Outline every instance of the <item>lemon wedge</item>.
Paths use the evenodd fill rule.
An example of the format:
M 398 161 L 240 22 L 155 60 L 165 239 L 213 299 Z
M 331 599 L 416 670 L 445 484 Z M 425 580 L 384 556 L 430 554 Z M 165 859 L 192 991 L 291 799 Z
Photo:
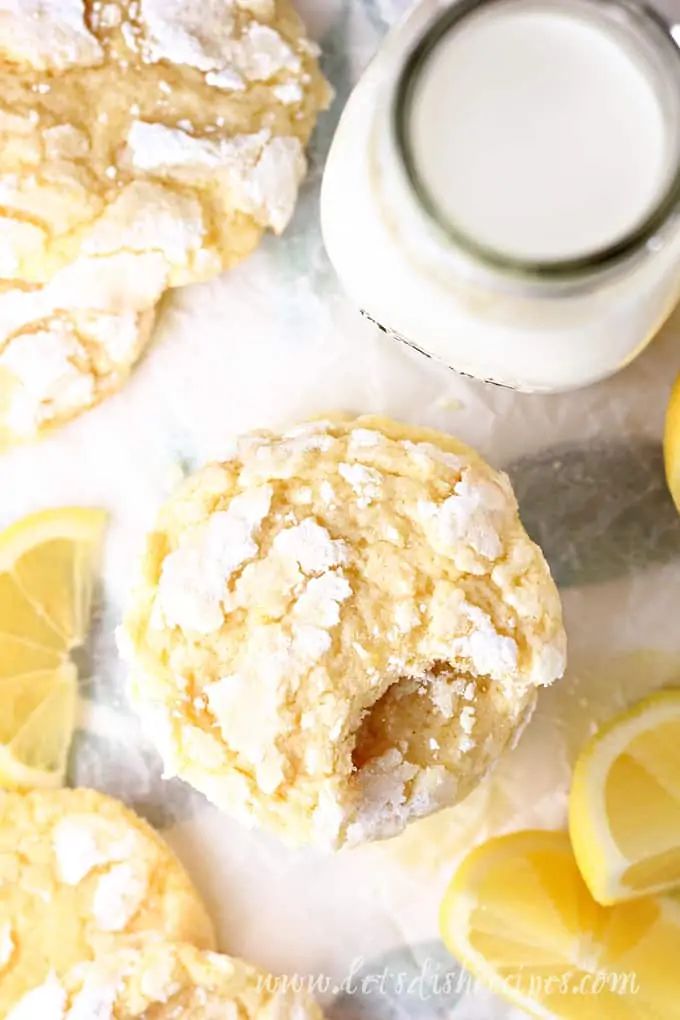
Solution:
M 680 690 L 664 690 L 643 700 L 605 726 L 585 746 L 576 762 L 570 798 L 570 833 L 578 865 L 592 894 L 599 902 L 607 904 L 667 889 L 680 883 Z
M 680 1002 L 677 993 L 677 948 L 680 941 L 680 902 L 670 897 L 640 899 L 606 908 L 594 902 L 579 872 L 567 834 L 541 831 L 528 831 L 495 838 L 473 850 L 462 863 L 445 894 L 440 917 L 443 940 L 453 955 L 489 988 L 534 1016 L 577 1020 L 679 1020 Z
M 19 521 L 0 534 L 0 787 L 15 789 L 60 786 L 63 782 L 76 711 L 77 672 L 69 654 L 84 642 L 89 622 L 93 581 L 106 519 L 103 511 L 80 508 L 63 508 L 37 513 Z
M 669 402 L 666 417 L 664 440 L 664 458 L 667 481 L 671 494 L 678 509 L 680 512 L 680 375 L 674 385 Z

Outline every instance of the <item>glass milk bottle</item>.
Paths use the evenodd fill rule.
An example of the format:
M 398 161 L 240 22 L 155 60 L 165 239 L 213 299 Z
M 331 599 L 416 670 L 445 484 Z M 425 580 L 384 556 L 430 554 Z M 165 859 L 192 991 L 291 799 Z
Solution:
M 322 186 L 322 224 L 326 247 L 347 292 L 364 313 L 388 333 L 463 373 L 527 391 L 548 392 L 579 387 L 611 374 L 631 360 L 652 338 L 680 296 L 680 50 L 672 28 L 650 9 L 626 0 L 424 0 L 392 32 L 350 97 L 334 139 Z

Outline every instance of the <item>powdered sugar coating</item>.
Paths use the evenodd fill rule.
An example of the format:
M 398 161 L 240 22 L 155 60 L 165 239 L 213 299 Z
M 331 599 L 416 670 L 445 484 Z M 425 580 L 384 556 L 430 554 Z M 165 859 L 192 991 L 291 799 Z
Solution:
M 0 57 L 20 66 L 28 66 L 42 70 L 62 70 L 69 67 L 94 65 L 102 60 L 103 52 L 98 40 L 88 29 L 85 20 L 85 0 L 1 0 L 0 5 Z
M 149 937 L 187 940 L 210 949 L 215 944 L 210 918 L 178 860 L 154 830 L 119 802 L 89 789 L 2 793 L 0 805 L 0 960 L 0 1015 L 25 1017 L 36 1020 L 50 1017 L 66 999 L 58 994 L 66 970 L 112 951 L 133 939 L 145 941 Z M 93 1005 L 107 1001 L 103 988 L 89 987 L 72 1007 L 67 1020 L 100 1020 Z
M 124 626 L 133 674 L 132 699 L 154 727 L 161 715 L 165 764 L 242 820 L 270 826 L 294 841 L 317 839 L 336 845 L 393 834 L 411 819 L 461 799 L 490 766 L 534 705 L 536 686 L 553 682 L 563 671 L 565 644 L 558 597 L 542 556 L 523 531 L 509 482 L 456 440 L 376 418 L 306 423 L 282 434 L 256 433 L 239 441 L 232 459 L 199 472 L 161 513 Z M 180 601 L 192 586 L 185 574 L 172 578 L 169 566 L 192 554 L 194 538 L 266 485 L 271 498 L 234 570 L 218 571 L 209 632 L 165 616 L 169 584 Z M 198 579 L 210 577 L 211 556 L 193 564 Z
M 64 1020 L 66 1003 L 66 992 L 61 983 L 54 974 L 50 974 L 44 983 L 28 992 L 14 1008 L 6 1015 L 6 1020 L 38 1020 Z
M 234 0 L 150 0 L 98 2 L 86 8 L 82 0 L 0 0 L 0 440 L 0 444 L 29 438 L 89 408 L 120 387 L 148 341 L 157 303 L 167 289 L 211 278 L 251 254 L 265 230 L 283 231 L 291 218 L 306 165 L 304 150 L 319 111 L 331 96 L 305 38 L 304 27 L 287 0 L 238 3 Z M 116 316 L 128 341 L 129 356 L 116 358 L 111 354 Z M 93 262 L 102 270 L 94 291 L 90 288 Z
M 286 987 L 272 976 L 241 960 L 198 949 L 186 943 L 171 943 L 157 937 L 141 945 L 122 948 L 75 967 L 59 978 L 54 975 L 24 998 L 11 1014 L 12 1020 L 129 1020 L 133 1017 L 153 1017 L 157 1020 L 218 1020 L 309 1020 L 323 1020 L 321 1012 L 309 994 Z
M 138 911 L 149 891 L 149 876 L 145 866 L 134 860 L 129 860 L 114 865 L 98 880 L 93 899 L 92 909 L 95 920 L 101 930 L 107 932 L 119 932 L 125 929 Z
M 0 926 L 0 974 L 7 965 L 11 959 L 14 952 L 15 946 L 14 936 L 12 926 L 9 922 L 3 922 Z

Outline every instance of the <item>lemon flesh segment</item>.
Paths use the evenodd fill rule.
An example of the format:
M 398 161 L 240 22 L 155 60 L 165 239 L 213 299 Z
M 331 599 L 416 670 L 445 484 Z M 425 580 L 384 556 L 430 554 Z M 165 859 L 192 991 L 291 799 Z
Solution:
M 0 683 L 3 679 L 57 668 L 63 660 L 63 650 L 45 648 L 27 641 L 4 634 L 0 632 Z
M 17 789 L 58 786 L 63 783 L 76 712 L 77 694 L 77 672 L 69 657 L 70 651 L 84 642 L 90 615 L 93 579 L 101 546 L 106 516 L 102 511 L 80 508 L 65 508 L 41 512 L 27 517 L 0 533 L 0 788 Z
M 664 439 L 664 457 L 666 474 L 668 485 L 675 503 L 680 512 L 680 375 L 673 386 L 666 416 Z
M 66 664 L 53 673 L 35 674 L 32 680 L 21 677 L 25 691 L 10 690 L 6 693 L 4 689 L 5 683 L 12 687 L 13 681 L 0 682 L 0 712 L 14 714 L 18 722 L 16 731 L 0 745 L 0 787 L 13 790 L 59 787 L 63 785 L 71 739 L 75 722 L 77 699 L 77 674 L 74 666 Z M 33 710 L 25 710 L 32 702 Z
M 35 643 L 49 647 L 72 648 L 83 642 L 89 620 L 93 579 L 99 556 L 106 517 L 103 511 L 87 508 L 67 507 L 33 514 L 11 526 L 0 534 L 0 632 L 26 637 Z M 22 618 L 8 627 L 4 611 L 10 608 L 2 593 L 3 583 L 9 596 L 19 588 L 21 595 Z M 26 603 L 33 611 L 33 619 L 26 616 Z M 33 624 L 37 615 L 44 626 Z
M 575 766 L 569 805 L 569 828 L 577 863 L 594 898 L 604 905 L 680 886 L 680 690 L 664 690 L 645 699 L 601 729 L 584 747 Z
M 578 1020 L 676 1020 L 680 1011 L 674 967 L 680 935 L 680 901 L 646 898 L 607 908 L 594 902 L 578 870 L 567 834 L 531 830 L 493 839 L 472 851 L 455 874 L 442 903 L 440 918 L 442 937 L 450 952 L 486 986 L 534 1016 Z

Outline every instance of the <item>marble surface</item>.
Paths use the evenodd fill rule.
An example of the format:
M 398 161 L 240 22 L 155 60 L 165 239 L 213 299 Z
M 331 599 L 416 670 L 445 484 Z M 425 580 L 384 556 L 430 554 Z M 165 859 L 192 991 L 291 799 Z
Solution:
M 633 365 L 612 379 L 579 393 L 550 397 L 521 395 L 461 378 L 390 340 L 366 323 L 343 296 L 323 250 L 318 223 L 319 188 L 324 159 L 343 101 L 391 21 L 407 5 L 401 0 L 305 0 L 299 4 L 324 52 L 324 66 L 337 91 L 337 100 L 318 128 L 311 155 L 312 168 L 293 224 L 283 239 L 269 239 L 248 263 L 213 283 L 174 293 L 163 306 L 156 342 L 122 394 L 38 445 L 14 450 L 0 458 L 0 527 L 34 509 L 67 503 L 103 506 L 111 513 L 105 561 L 91 641 L 82 673 L 83 702 L 70 779 L 120 795 L 159 825 L 197 878 L 218 924 L 222 948 L 279 971 L 313 976 L 331 1019 L 347 1020 L 508 1018 L 519 1014 L 463 980 L 438 940 L 436 907 L 460 852 L 488 834 L 528 826 L 562 826 L 571 763 L 580 744 L 602 719 L 644 691 L 680 680 L 680 525 L 663 483 L 660 443 L 665 402 L 680 365 L 680 313 Z M 254 427 L 275 426 L 330 409 L 384 413 L 455 432 L 513 475 L 528 530 L 543 543 L 563 593 L 570 644 L 570 668 L 564 681 L 545 693 L 521 744 L 461 808 L 420 824 L 390 843 L 332 856 L 286 850 L 271 838 L 242 830 L 179 782 L 163 782 L 157 757 L 126 707 L 124 671 L 116 655 L 114 639 L 134 557 L 158 507 L 183 473 L 220 454 L 234 434 Z

